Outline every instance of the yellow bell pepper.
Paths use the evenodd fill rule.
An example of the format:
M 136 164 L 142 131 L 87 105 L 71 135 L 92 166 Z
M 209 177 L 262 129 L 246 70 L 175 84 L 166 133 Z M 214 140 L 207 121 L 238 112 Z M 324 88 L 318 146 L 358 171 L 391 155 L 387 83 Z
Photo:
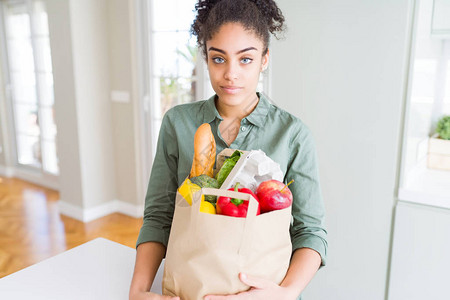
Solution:
M 178 191 L 188 203 L 190 205 L 192 205 L 193 194 L 196 192 L 201 190 L 201 187 L 195 184 L 193 184 L 188 177 L 178 189 Z
M 207 201 L 204 201 L 203 196 L 202 197 L 202 201 L 200 205 L 200 212 L 212 214 L 216 214 L 216 210 L 213 204 Z
M 178 191 L 181 195 L 187 202 L 190 205 L 192 205 L 193 194 L 201 190 L 201 187 L 193 183 L 187 178 L 183 183 L 178 189 Z M 214 214 L 216 214 L 216 210 L 213 204 L 209 202 L 204 200 L 204 195 L 202 195 L 200 207 L 200 212 Z

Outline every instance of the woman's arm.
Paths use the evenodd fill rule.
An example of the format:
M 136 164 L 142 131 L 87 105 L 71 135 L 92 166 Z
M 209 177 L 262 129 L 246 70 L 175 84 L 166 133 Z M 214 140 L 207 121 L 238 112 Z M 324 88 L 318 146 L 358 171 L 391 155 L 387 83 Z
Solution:
M 177 140 L 170 120 L 170 116 L 174 112 L 170 109 L 164 116 L 161 125 L 158 141 L 157 150 L 153 164 L 145 201 L 145 206 L 143 224 L 138 237 L 135 267 L 129 293 L 129 300 L 150 299 L 178 299 L 170 297 L 158 295 L 149 292 L 158 269 L 165 254 L 167 244 L 175 205 L 175 194 L 178 186 L 177 179 L 177 158 L 178 149 Z
M 129 300 L 160 299 L 180 299 L 177 297 L 162 296 L 149 292 L 154 280 L 155 276 L 163 258 L 166 250 L 163 244 L 156 242 L 147 242 L 139 245 L 137 249 L 135 267 L 131 284 L 129 294 Z
M 304 289 L 311 280 L 319 268 L 321 264 L 321 259 L 320 255 L 316 251 L 309 248 L 300 248 L 295 251 L 292 257 L 290 265 L 287 273 L 282 283 L 281 282 L 281 287 L 286 287 L 290 292 L 288 293 L 294 296 L 292 299 L 296 299 Z

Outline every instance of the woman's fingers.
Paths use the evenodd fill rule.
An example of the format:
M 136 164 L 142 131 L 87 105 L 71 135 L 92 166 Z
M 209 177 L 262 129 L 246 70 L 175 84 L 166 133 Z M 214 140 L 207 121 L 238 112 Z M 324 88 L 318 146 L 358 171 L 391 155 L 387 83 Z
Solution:
M 230 299 L 230 298 L 235 295 L 208 295 L 204 297 L 204 300 L 226 300 Z
M 279 286 L 269 280 L 258 277 L 253 276 L 243 273 L 239 273 L 239 277 L 242 282 L 246 285 L 252 287 L 247 291 L 241 292 L 237 294 L 231 295 L 208 295 L 204 297 L 204 300 L 216 300 L 249 299 L 263 299 L 257 297 L 265 295 L 259 295 L 262 293 L 268 293 L 273 292 L 274 288 Z M 266 299 L 267 297 L 263 298 Z
M 251 287 L 258 289 L 262 289 L 267 288 L 269 285 L 274 284 L 271 281 L 261 278 L 249 275 L 244 273 L 240 273 L 239 276 L 240 280 L 245 284 Z

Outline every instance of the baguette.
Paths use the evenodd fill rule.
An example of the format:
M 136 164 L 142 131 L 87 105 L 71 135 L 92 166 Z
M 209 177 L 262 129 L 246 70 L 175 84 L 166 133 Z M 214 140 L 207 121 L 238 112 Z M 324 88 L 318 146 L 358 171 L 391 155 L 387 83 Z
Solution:
M 215 162 L 216 152 L 216 145 L 214 137 L 211 130 L 211 126 L 207 123 L 203 123 L 197 130 L 194 137 L 194 154 L 192 166 L 189 178 L 197 177 L 203 174 L 213 177 L 213 170 Z

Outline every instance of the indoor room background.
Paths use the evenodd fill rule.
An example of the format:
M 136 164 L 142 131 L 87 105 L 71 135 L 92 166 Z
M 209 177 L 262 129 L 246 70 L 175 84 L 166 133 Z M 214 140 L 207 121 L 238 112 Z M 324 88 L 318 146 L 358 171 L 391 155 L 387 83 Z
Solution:
M 271 39 L 269 68 L 261 78 L 259 88 L 277 105 L 300 118 L 312 131 L 317 149 L 328 233 L 328 265 L 320 270 L 304 292 L 306 299 L 402 300 L 407 299 L 448 299 L 448 281 L 450 237 L 450 155 L 433 166 L 429 166 L 430 142 L 439 119 L 450 114 L 450 0 L 277 0 L 285 16 L 288 30 L 282 40 Z M 116 212 L 135 218 L 142 218 L 145 193 L 162 116 L 172 105 L 210 98 L 212 92 L 202 55 L 196 52 L 195 39 L 188 35 L 194 0 L 0 0 L 0 177 L 16 178 L 59 191 L 58 209 L 61 214 L 86 223 Z

